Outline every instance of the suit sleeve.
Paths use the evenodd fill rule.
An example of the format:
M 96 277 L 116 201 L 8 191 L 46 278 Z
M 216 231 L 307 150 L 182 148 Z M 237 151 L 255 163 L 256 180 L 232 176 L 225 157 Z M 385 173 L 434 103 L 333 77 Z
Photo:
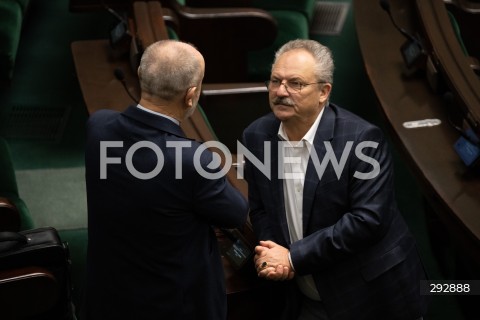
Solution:
M 371 246 L 382 239 L 391 226 L 393 220 L 398 213 L 395 202 L 394 195 L 392 162 L 386 142 L 378 128 L 370 127 L 359 136 L 352 149 L 352 153 L 360 143 L 368 141 L 371 146 L 362 149 L 362 155 L 354 154 L 345 172 L 349 176 L 344 183 L 348 193 L 348 212 L 343 213 L 336 223 L 328 227 L 319 230 L 292 244 L 290 249 L 292 262 L 298 274 L 308 274 L 320 270 Z M 367 173 L 372 172 L 371 177 L 362 177 L 361 173 Z M 374 170 L 377 164 L 378 172 Z
M 203 169 L 201 174 L 199 170 L 195 170 L 196 179 L 193 186 L 194 190 L 194 210 L 211 224 L 218 227 L 229 228 L 233 228 L 242 227 L 246 222 L 248 211 L 248 207 L 247 202 L 240 192 L 229 183 L 224 175 L 221 174 L 219 167 L 212 169 L 208 166 L 212 160 L 212 153 L 209 151 L 204 151 L 200 159 L 201 166 Z

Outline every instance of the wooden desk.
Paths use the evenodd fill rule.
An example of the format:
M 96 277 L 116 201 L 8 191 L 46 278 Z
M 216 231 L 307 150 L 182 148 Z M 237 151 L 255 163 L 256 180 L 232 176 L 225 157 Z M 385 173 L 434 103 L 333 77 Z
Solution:
M 119 80 L 114 77 L 114 69 L 121 68 L 125 75 L 127 83 L 127 87 L 135 97 L 139 97 L 139 87 L 135 75 L 127 58 L 115 58 L 112 54 L 108 40 L 88 40 L 72 42 L 71 46 L 78 79 L 89 115 L 100 109 L 110 109 L 119 111 L 123 111 L 126 107 L 134 102 L 128 95 Z
M 403 152 L 422 187 L 425 195 L 436 214 L 455 241 L 459 250 L 466 253 L 480 265 L 480 178 L 471 176 L 452 147 L 460 135 L 449 126 L 445 110 L 445 104 L 441 97 L 432 92 L 425 77 L 407 78 L 402 76 L 403 61 L 399 49 L 406 39 L 394 28 L 386 12 L 381 9 L 377 0 L 354 0 L 354 11 L 358 36 L 366 70 L 379 101 L 380 107 L 397 145 Z M 398 24 L 408 30 L 414 30 L 418 27 L 415 14 L 414 1 L 390 1 Z M 413 129 L 407 129 L 402 125 L 406 121 L 437 118 L 443 122 L 439 126 Z

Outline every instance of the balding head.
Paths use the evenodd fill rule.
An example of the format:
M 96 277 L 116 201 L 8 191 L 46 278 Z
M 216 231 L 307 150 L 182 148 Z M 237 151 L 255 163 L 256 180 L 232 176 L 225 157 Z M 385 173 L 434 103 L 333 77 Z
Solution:
M 163 40 L 154 43 L 145 50 L 142 56 L 138 72 L 142 94 L 144 93 L 150 96 L 159 98 L 166 101 L 170 101 L 183 94 L 191 87 L 200 87 L 204 74 L 205 65 L 203 57 L 193 46 L 179 41 L 171 40 Z

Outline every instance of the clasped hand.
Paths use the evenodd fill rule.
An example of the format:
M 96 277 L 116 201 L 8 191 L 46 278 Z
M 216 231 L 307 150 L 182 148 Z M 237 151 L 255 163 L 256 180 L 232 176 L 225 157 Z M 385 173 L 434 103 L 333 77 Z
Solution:
M 283 280 L 290 280 L 295 276 L 288 257 L 289 253 L 288 249 L 279 245 L 272 241 L 260 241 L 259 245 L 255 247 L 255 255 L 254 260 L 258 276 L 270 280 L 274 280 L 278 281 Z

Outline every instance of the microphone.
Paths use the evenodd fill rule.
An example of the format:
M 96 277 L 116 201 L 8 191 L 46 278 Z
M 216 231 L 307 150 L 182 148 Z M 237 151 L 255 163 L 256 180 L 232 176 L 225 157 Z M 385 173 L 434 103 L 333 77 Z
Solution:
M 403 59 L 408 69 L 408 73 L 411 73 L 415 71 L 420 68 L 424 68 L 426 61 L 426 53 L 422 44 L 419 40 L 397 24 L 392 14 L 389 0 L 380 0 L 379 2 L 382 9 L 388 13 L 389 17 L 392 22 L 394 26 L 403 36 L 407 38 L 407 41 L 401 46 L 400 50 L 402 54 Z
M 120 68 L 115 68 L 114 70 L 114 74 L 115 78 L 121 82 L 126 92 L 133 101 L 138 104 L 139 102 L 131 93 L 127 86 L 125 78 L 125 75 L 122 69 Z
M 106 11 L 107 11 L 119 21 L 110 29 L 109 36 L 109 40 L 110 46 L 112 50 L 115 55 L 119 56 L 123 55 L 127 53 L 129 49 L 132 35 L 129 29 L 129 25 L 127 20 L 120 14 L 105 4 L 103 0 L 102 0 L 101 4 Z
M 111 14 L 118 19 L 118 20 L 126 25 L 128 25 L 127 21 L 118 13 L 109 7 L 105 5 L 104 4 L 104 8 Z
M 123 70 L 119 68 L 115 68 L 114 73 L 115 78 L 120 81 L 120 82 L 125 83 L 125 76 Z
M 111 8 L 106 4 L 104 0 L 101 0 L 101 6 L 107 11 L 115 17 L 121 22 L 125 24 L 125 25 L 129 25 L 128 24 L 125 18 L 123 17 L 117 12 Z
M 404 29 L 398 25 L 394 19 L 390 9 L 390 2 L 387 0 L 380 0 L 380 5 L 382 8 L 382 9 L 388 13 L 389 17 L 393 24 L 396 29 L 403 35 L 408 39 L 414 42 L 419 42 L 415 37 L 410 34 Z

